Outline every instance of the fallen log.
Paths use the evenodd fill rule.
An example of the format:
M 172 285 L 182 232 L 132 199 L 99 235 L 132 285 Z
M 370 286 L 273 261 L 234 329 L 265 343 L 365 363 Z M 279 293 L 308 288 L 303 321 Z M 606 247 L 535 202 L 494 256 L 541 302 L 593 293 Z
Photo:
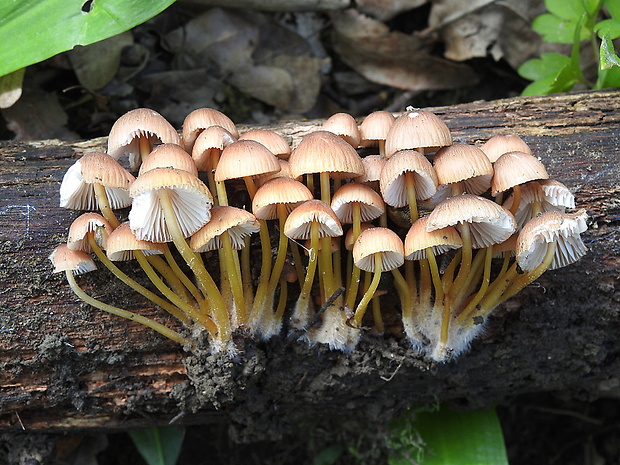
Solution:
M 551 96 L 505 99 L 429 109 L 447 122 L 457 142 L 480 143 L 497 134 L 518 133 L 541 159 L 552 177 L 563 182 L 575 193 L 578 207 L 587 209 L 592 223 L 583 238 L 590 251 L 579 263 L 546 274 L 497 310 L 485 335 L 474 343 L 471 351 L 454 362 L 436 366 L 416 357 L 404 341 L 394 337 L 366 338 L 354 353 L 345 354 L 278 338 L 266 342 L 241 340 L 242 353 L 232 359 L 222 356 L 184 353 L 180 347 L 133 323 L 102 313 L 83 304 L 73 296 L 62 275 L 54 275 L 47 257 L 55 246 L 65 241 L 68 226 L 76 214 L 58 207 L 58 188 L 64 172 L 84 151 L 105 149 L 105 138 L 72 143 L 56 141 L 0 142 L 0 431 L 40 431 L 44 432 L 123 429 L 174 422 L 193 423 L 220 422 L 233 425 L 237 440 L 248 441 L 285 436 L 297 422 L 332 416 L 363 416 L 369 421 L 387 421 L 407 405 L 444 401 L 472 409 L 502 402 L 518 394 L 550 391 L 593 399 L 619 394 L 620 344 L 617 333 L 620 322 L 617 285 L 620 272 L 620 159 L 617 145 L 620 138 L 620 92 L 596 91 Z M 80 279 L 91 294 L 107 296 L 149 317 L 163 317 L 105 274 L 91 273 Z M 318 128 L 321 121 L 287 122 L 272 127 L 296 143 L 302 135 Z

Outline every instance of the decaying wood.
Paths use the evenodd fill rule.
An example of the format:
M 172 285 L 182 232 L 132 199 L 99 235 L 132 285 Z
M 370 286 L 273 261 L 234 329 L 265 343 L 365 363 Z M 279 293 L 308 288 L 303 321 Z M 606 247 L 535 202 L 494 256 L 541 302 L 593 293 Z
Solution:
M 325 414 L 351 415 L 360 414 L 389 417 L 405 405 L 440 400 L 467 406 L 480 406 L 503 401 L 518 393 L 548 391 L 597 398 L 620 393 L 620 356 L 618 278 L 620 274 L 620 93 L 611 91 L 501 100 L 430 109 L 447 122 L 458 142 L 479 143 L 498 133 L 516 133 L 522 136 L 546 165 L 551 176 L 565 183 L 575 193 L 578 206 L 588 210 L 592 226 L 583 236 L 591 252 L 577 264 L 549 273 L 502 307 L 485 337 L 475 343 L 471 352 L 453 363 L 435 366 L 414 358 L 402 340 L 369 338 L 354 354 L 346 355 L 277 339 L 269 342 L 246 341 L 245 351 L 233 360 L 215 357 L 188 360 L 182 349 L 143 328 L 84 306 L 72 296 L 62 276 L 53 276 L 47 257 L 54 247 L 65 240 L 68 226 L 76 214 L 58 207 L 58 186 L 66 169 L 85 151 L 104 148 L 105 139 L 74 143 L 46 142 L 0 143 L 0 431 L 53 431 L 73 429 L 108 429 L 168 423 L 172 418 L 187 422 L 232 421 L 240 440 L 284 435 L 295 422 Z M 90 293 L 122 302 L 125 306 L 160 319 L 160 315 L 112 280 L 87 276 L 81 281 Z M 317 128 L 321 121 L 283 123 L 274 128 L 296 143 L 302 135 Z M 187 381 L 187 368 L 194 374 L 207 369 L 207 380 L 193 388 Z

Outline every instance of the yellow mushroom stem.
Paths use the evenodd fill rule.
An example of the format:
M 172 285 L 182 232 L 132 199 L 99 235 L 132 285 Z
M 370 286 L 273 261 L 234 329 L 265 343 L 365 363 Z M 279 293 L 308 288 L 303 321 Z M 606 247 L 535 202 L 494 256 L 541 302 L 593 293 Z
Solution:
M 179 266 L 171 252 L 169 247 L 167 243 L 163 243 L 164 256 L 168 265 L 173 272 L 180 280 L 196 301 L 203 304 L 205 303 L 205 298 L 196 287 L 189 277 L 185 273 Z M 153 259 L 149 258 L 149 262 L 153 263 Z
M 279 327 L 281 324 L 285 309 L 286 309 L 288 285 L 287 281 L 283 278 L 280 278 L 280 291 L 279 296 L 278 303 L 275 314 L 273 316 L 274 323 Z
M 347 284 L 348 287 L 345 302 L 346 307 L 350 309 L 354 308 L 359 286 L 361 270 L 354 264 L 352 264 L 350 278 Z M 352 205 L 352 242 L 354 245 L 361 232 L 361 215 L 360 210 L 361 210 L 359 202 L 353 202 Z M 350 253 L 348 257 L 351 257 Z
M 105 188 L 103 185 L 94 182 L 93 186 L 98 205 L 103 217 L 108 221 L 113 229 L 117 228 L 120 224 L 119 220 L 118 220 L 110 206 Z
M 457 275 L 452 284 L 447 292 L 450 294 L 452 301 L 458 295 L 468 278 L 471 266 L 472 258 L 472 247 L 469 223 L 465 222 L 460 224 L 458 228 L 462 239 L 461 256 L 461 261 Z
M 220 206 L 219 193 L 217 185 L 214 178 L 214 171 L 219 163 L 220 151 L 211 148 L 211 155 L 207 159 L 206 166 L 206 170 L 207 182 L 210 190 L 213 195 L 213 202 L 214 206 Z
M 380 298 L 378 295 L 374 295 L 372 299 L 372 307 L 374 323 L 375 329 L 380 333 L 384 333 L 385 329 L 383 320 L 381 312 Z
M 192 300 L 192 297 L 180 280 L 173 272 L 166 262 L 156 255 L 145 255 L 146 258 L 152 266 L 165 280 L 174 293 L 190 305 L 196 304 L 197 302 Z
M 94 238 L 94 233 L 90 232 L 88 235 L 88 240 L 92 249 L 102 264 L 121 281 L 129 287 L 142 295 L 158 306 L 165 310 L 185 324 L 189 324 L 192 320 L 177 307 L 166 301 L 141 285 L 128 276 L 113 263 L 99 247 Z
M 429 268 L 429 264 L 427 259 L 419 259 L 420 273 L 420 281 L 419 300 L 419 304 L 421 308 L 426 310 L 431 308 L 431 291 L 432 287 L 431 278 L 431 273 Z
M 93 298 L 84 292 L 78 285 L 73 275 L 72 271 L 67 270 L 65 273 L 68 282 L 73 292 L 81 299 L 85 302 L 94 307 L 104 311 L 139 323 L 152 329 L 175 342 L 184 345 L 189 345 L 190 342 L 175 331 L 153 320 L 129 311 L 112 306 Z
M 161 207 L 163 211 L 165 221 L 174 243 L 177 249 L 192 271 L 195 275 L 199 286 L 204 294 L 209 300 L 213 314 L 213 318 L 219 330 L 217 335 L 220 340 L 224 342 L 229 340 L 231 332 L 229 318 L 224 300 L 217 286 L 206 269 L 199 255 L 194 252 L 189 246 L 181 230 L 172 204 L 172 200 L 168 189 L 159 189 L 157 192 Z
M 223 262 L 223 272 L 228 278 L 236 307 L 237 324 L 242 325 L 247 321 L 247 316 L 241 274 L 238 263 L 238 259 L 235 261 L 236 250 L 233 249 L 230 236 L 228 231 L 224 231 L 221 235 Z
M 410 216 L 412 224 L 416 222 L 419 218 L 417 203 L 414 172 L 408 171 L 405 174 L 405 184 L 406 190 Z
M 455 323 L 459 326 L 475 311 L 476 307 L 484 297 L 488 289 L 490 281 L 490 277 L 492 257 L 492 246 L 485 248 L 484 257 L 484 269 L 482 282 L 479 290 L 466 306 L 459 314 L 456 318 Z
M 252 302 L 254 298 L 253 291 L 251 268 L 251 247 L 250 249 L 251 239 L 249 235 L 244 238 L 244 246 L 241 252 L 241 267 L 242 279 L 244 294 L 245 302 Z
M 520 185 L 517 185 L 513 187 L 513 201 L 511 206 L 509 210 L 513 215 L 515 215 L 520 205 L 521 201 L 521 189 Z
M 147 136 L 143 134 L 139 136 L 138 135 L 139 159 L 140 161 L 144 160 L 151 152 L 152 151 L 152 147 Z
M 373 278 L 369 286 L 366 290 L 355 311 L 352 324 L 355 327 L 360 327 L 367 307 L 376 291 L 379 284 L 382 272 L 382 253 L 374 253 L 374 271 Z
M 303 284 L 295 309 L 292 319 L 295 328 L 302 329 L 306 327 L 309 317 L 309 311 L 310 295 L 317 266 L 317 259 L 319 243 L 319 231 L 317 222 L 311 222 L 310 247 L 308 265 Z
M 402 310 L 403 320 L 411 320 L 414 316 L 414 309 L 412 297 L 412 290 L 409 286 L 406 280 L 397 268 L 392 270 L 391 270 L 394 280 L 395 287 L 396 287 L 400 297 Z M 411 261 L 406 261 L 405 264 Z
M 549 267 L 553 261 L 557 248 L 557 242 L 551 242 L 547 244 L 547 250 L 545 256 L 540 264 L 533 270 L 520 275 L 517 273 L 511 274 L 511 279 L 507 286 L 498 287 L 493 292 L 489 292 L 484 297 L 476 310 L 472 315 L 468 325 L 473 325 L 475 317 L 485 317 L 495 308 L 500 304 L 513 296 L 540 277 Z M 516 263 L 512 266 L 516 269 Z

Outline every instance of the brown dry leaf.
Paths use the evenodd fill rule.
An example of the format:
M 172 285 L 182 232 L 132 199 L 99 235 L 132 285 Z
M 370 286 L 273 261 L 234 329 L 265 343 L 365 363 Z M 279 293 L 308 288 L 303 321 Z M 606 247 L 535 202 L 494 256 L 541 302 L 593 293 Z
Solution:
M 220 74 L 241 91 L 280 109 L 292 112 L 303 112 L 312 107 L 320 89 L 319 71 L 325 60 L 314 56 L 305 40 L 294 32 L 279 25 L 266 16 L 256 12 L 247 15 L 240 11 L 228 11 L 218 8 L 213 8 L 191 20 L 185 27 L 170 32 L 166 37 L 167 46 L 177 54 L 180 67 L 216 67 Z
M 96 90 L 102 88 L 112 80 L 118 71 L 122 49 L 133 44 L 133 37 L 131 31 L 126 32 L 86 46 L 77 46 L 67 53 L 75 73 L 81 85 L 90 90 Z
M 25 68 L 20 69 L 0 77 L 0 108 L 7 108 L 13 105 L 20 97 L 22 93 L 22 85 L 25 72 Z
M 515 69 L 523 62 L 537 52 L 540 42 L 540 37 L 530 29 L 533 18 L 544 11 L 544 3 L 539 0 L 474 0 L 470 2 L 464 2 L 460 0 L 434 0 L 429 19 L 429 27 L 433 30 L 438 30 L 446 46 L 444 56 L 449 59 L 461 61 L 477 57 L 485 57 L 490 54 L 496 61 L 503 58 Z
M 356 0 L 355 4 L 359 11 L 378 20 L 385 21 L 391 19 L 400 13 L 417 8 L 428 2 L 428 0 Z
M 371 81 L 397 88 L 415 90 L 446 89 L 473 85 L 477 79 L 474 73 L 468 66 L 455 63 L 429 55 L 420 39 L 398 32 L 391 32 L 385 24 L 370 18 L 353 9 L 332 13 L 333 25 L 333 46 L 343 61 Z

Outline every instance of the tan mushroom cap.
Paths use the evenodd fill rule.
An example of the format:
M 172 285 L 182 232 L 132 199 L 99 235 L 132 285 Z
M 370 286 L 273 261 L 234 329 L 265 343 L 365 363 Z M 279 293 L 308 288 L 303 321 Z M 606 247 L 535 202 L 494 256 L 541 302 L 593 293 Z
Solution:
M 396 119 L 389 132 L 386 141 L 386 157 L 390 157 L 400 150 L 413 150 L 424 151 L 424 153 L 430 153 L 436 151 L 438 148 L 451 145 L 453 140 L 450 131 L 446 125 L 439 117 L 428 111 L 412 109 L 408 108 L 407 111 Z
M 99 184 L 104 186 L 110 207 L 116 209 L 127 207 L 131 202 L 127 191 L 135 178 L 112 157 L 102 152 L 92 152 L 84 155 L 69 168 L 63 177 L 60 189 L 60 207 L 81 210 L 96 210 L 98 206 L 94 188 L 94 184 Z
M 433 159 L 433 165 L 440 185 L 452 184 L 461 182 L 465 192 L 477 195 L 484 193 L 490 188 L 491 181 L 493 174 L 493 166 L 483 151 L 473 145 L 461 144 L 456 144 L 442 148 L 437 151 Z
M 422 217 L 413 224 L 406 235 L 404 244 L 405 250 L 405 258 L 408 260 L 420 260 L 426 258 L 426 249 L 431 247 L 435 256 L 446 252 L 450 250 L 462 247 L 462 240 L 456 229 L 451 226 L 434 230 L 429 232 L 426 230 L 428 217 Z
M 345 236 L 345 249 L 350 251 L 353 249 L 354 243 L 353 234 L 354 228 L 350 227 Z M 360 233 L 368 229 L 372 228 L 376 228 L 377 226 L 371 223 L 361 223 L 360 228 Z
M 521 186 L 521 198 L 518 209 L 515 213 L 515 217 L 520 228 L 535 215 L 533 208 L 534 203 L 539 203 L 540 211 L 559 211 L 563 212 L 568 208 L 575 208 L 575 198 L 568 188 L 563 184 L 555 180 L 549 179 L 537 181 L 531 181 Z M 513 193 L 506 200 L 503 205 L 505 208 L 510 209 L 513 203 L 514 197 Z
M 297 206 L 303 202 L 313 199 L 313 196 L 309 189 L 302 183 L 293 179 L 284 177 L 270 179 L 257 190 L 252 203 L 252 211 L 257 218 L 264 220 L 278 219 L 277 204 L 284 204 L 289 213 Z
M 97 269 L 94 261 L 89 254 L 80 250 L 71 250 L 66 244 L 62 244 L 54 249 L 48 258 L 52 263 L 54 267 L 53 273 L 68 271 L 72 271 L 74 275 L 80 275 Z
M 177 219 L 185 237 L 189 237 L 204 225 L 210 219 L 210 211 L 213 200 L 211 193 L 205 184 L 198 178 L 183 170 L 176 170 L 165 168 L 155 168 L 138 177 L 130 189 L 130 195 L 133 199 L 132 206 L 129 216 L 131 228 L 138 239 L 156 242 L 171 242 L 172 237 L 168 230 L 156 191 L 167 188 L 171 193 L 174 208 L 177 213 Z
M 386 141 L 388 133 L 396 118 L 394 117 L 392 113 L 385 111 L 376 111 L 371 113 L 364 119 L 360 125 L 361 146 L 366 147 L 378 145 L 378 141 L 382 140 Z
M 224 181 L 230 179 L 238 179 L 248 177 L 252 177 L 270 173 L 278 172 L 281 168 L 277 158 L 264 145 L 252 140 L 240 140 L 229 145 L 222 151 L 219 162 L 214 175 L 216 181 Z
M 177 131 L 162 115 L 155 111 L 147 108 L 139 108 L 130 111 L 121 116 L 113 125 L 108 136 L 108 144 L 107 153 L 116 159 L 129 154 L 132 170 L 139 166 L 140 152 L 138 138 L 143 137 L 148 139 L 150 147 L 163 143 L 181 144 L 181 140 Z
M 371 272 L 375 271 L 375 262 L 374 258 L 375 254 L 381 254 L 382 258 L 382 271 L 389 271 L 400 267 L 404 262 L 404 247 L 402 241 L 398 235 L 391 230 L 386 228 L 377 227 L 364 230 L 359 236 L 353 247 L 353 260 L 356 266 L 364 271 Z
M 516 230 L 516 221 L 513 215 L 507 210 L 493 201 L 470 194 L 465 194 L 451 197 L 438 204 L 428 217 L 426 227 L 428 232 L 450 226 L 469 222 L 472 248 L 485 248 L 504 241 L 510 237 Z
M 347 113 L 335 113 L 326 120 L 324 122 L 321 128 L 322 130 L 331 132 L 341 138 L 354 148 L 360 147 L 360 131 L 357 123 L 353 117 Z
M 331 132 L 325 131 L 316 131 L 304 137 L 297 147 L 293 150 L 289 159 L 294 178 L 305 174 L 329 172 L 331 177 L 346 178 L 354 178 L 360 176 L 364 173 L 364 168 L 359 155 L 353 147 Z
M 106 250 L 106 254 L 111 261 L 128 261 L 134 259 L 135 255 L 134 251 L 139 250 L 145 255 L 164 254 L 164 244 L 137 239 L 133 232 L 131 231 L 129 221 L 122 223 L 109 235 Z
M 283 136 L 273 131 L 265 129 L 257 128 L 248 131 L 240 135 L 239 140 L 253 140 L 262 144 L 272 152 L 278 159 L 289 159 L 291 152 L 291 148 L 289 144 Z
M 260 225 L 256 217 L 251 213 L 242 209 L 230 206 L 214 206 L 211 210 L 211 219 L 190 238 L 190 247 L 197 252 L 205 252 L 218 249 L 222 247 L 221 235 L 225 232 L 229 234 L 232 247 L 237 250 L 242 249 L 245 245 L 244 238 L 259 231 Z
M 414 176 L 416 195 L 416 199 L 425 200 L 430 198 L 435 194 L 438 183 L 437 176 L 430 162 L 421 154 L 413 150 L 401 150 L 388 159 L 382 171 L 380 181 L 380 189 L 385 203 L 394 207 L 402 207 L 408 204 L 407 197 L 405 179 L 406 172 L 412 172 Z
M 491 192 L 493 196 L 497 196 L 501 192 L 530 181 L 545 179 L 550 178 L 544 166 L 538 159 L 531 155 L 524 152 L 513 151 L 505 153 L 498 158 L 494 165 L 494 174 L 491 183 Z
M 209 108 L 199 108 L 189 113 L 183 122 L 182 133 L 183 146 L 188 153 L 192 152 L 193 146 L 196 139 L 201 132 L 211 126 L 219 126 L 225 129 L 237 140 L 239 134 L 237 128 L 230 118 L 223 113 L 217 110 Z
M 255 180 L 256 186 L 261 186 L 271 180 L 277 178 L 287 178 L 294 179 L 298 181 L 301 180 L 301 176 L 294 178 L 292 174 L 292 170 L 289 161 L 279 158 L 278 157 L 278 162 L 280 166 L 280 170 L 276 172 L 268 173 L 256 176 Z
M 210 126 L 202 131 L 195 140 L 191 153 L 191 155 L 199 171 L 205 171 L 212 168 L 212 157 L 221 155 L 223 149 L 237 140 L 229 131 L 219 126 Z
M 139 175 L 154 168 L 163 168 L 180 169 L 188 172 L 195 176 L 198 176 L 198 171 L 195 163 L 191 156 L 178 145 L 174 144 L 163 144 L 154 148 L 152 152 L 143 160 L 139 170 Z
M 71 250 L 81 250 L 88 253 L 92 253 L 92 248 L 86 234 L 93 233 L 97 244 L 101 249 L 106 249 L 108 237 L 113 230 L 112 226 L 104 217 L 97 213 L 84 213 L 73 221 L 69 229 L 67 245 Z
M 319 237 L 335 237 L 343 235 L 342 227 L 338 218 L 331 208 L 325 203 L 319 200 L 309 200 L 301 204 L 291 211 L 285 223 L 284 232 L 287 237 L 294 239 L 310 239 L 311 227 L 312 222 L 317 222 L 319 226 Z
M 502 256 L 506 253 L 511 253 L 509 254 L 514 255 L 517 241 L 518 233 L 516 233 L 511 235 L 508 239 L 498 244 L 494 244 L 492 249 L 493 257 Z
M 357 202 L 360 206 L 360 216 L 362 222 L 369 222 L 381 216 L 385 211 L 385 206 L 383 200 L 379 194 L 369 187 L 356 183 L 348 183 L 341 186 L 332 196 L 331 207 L 338 217 L 341 223 L 353 223 L 353 204 Z
M 507 134 L 505 135 L 497 135 L 492 137 L 481 146 L 481 149 L 493 164 L 501 155 L 508 152 L 518 151 L 531 154 L 531 150 L 527 144 L 518 136 L 513 134 Z
M 364 169 L 364 174 L 354 179 L 354 181 L 363 184 L 377 182 L 379 181 L 381 176 L 381 172 L 384 166 L 388 159 L 380 155 L 369 155 L 361 159 Z
M 548 244 L 552 242 L 557 242 L 557 248 L 552 262 L 549 268 L 552 270 L 566 266 L 577 261 L 586 253 L 587 249 L 579 235 L 587 230 L 587 214 L 584 209 L 574 213 L 566 213 L 551 211 L 542 213 L 525 224 L 517 239 L 516 252 L 516 258 L 519 265 L 524 271 L 532 271 L 541 264 L 546 253 Z

